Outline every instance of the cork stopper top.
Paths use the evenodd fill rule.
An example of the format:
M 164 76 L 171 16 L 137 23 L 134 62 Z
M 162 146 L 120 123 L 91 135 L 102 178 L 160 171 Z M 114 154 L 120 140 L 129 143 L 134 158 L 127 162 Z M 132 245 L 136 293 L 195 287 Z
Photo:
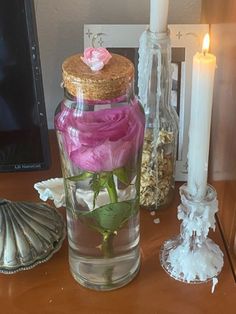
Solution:
M 90 69 L 91 68 L 81 60 L 82 54 L 76 54 L 66 59 L 62 66 L 63 83 L 69 94 L 75 97 L 90 100 L 107 100 L 119 97 L 125 94 L 130 83 L 134 76 L 134 67 L 132 62 L 123 56 L 116 54 L 112 54 L 112 57 L 102 70 L 95 72 Z

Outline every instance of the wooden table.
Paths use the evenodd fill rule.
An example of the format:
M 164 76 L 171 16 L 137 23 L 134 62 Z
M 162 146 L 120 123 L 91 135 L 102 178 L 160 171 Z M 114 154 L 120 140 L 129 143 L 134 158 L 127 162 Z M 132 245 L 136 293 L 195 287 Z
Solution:
M 154 224 L 154 217 L 147 211 L 141 210 L 141 239 L 142 261 L 140 273 L 131 283 L 120 289 L 109 292 L 98 292 L 89 290 L 80 286 L 70 275 L 68 264 L 67 240 L 65 240 L 61 250 L 57 253 L 47 262 L 37 266 L 31 270 L 25 271 L 12 275 L 0 275 L 0 314 L 45 314 L 49 313 L 62 314 L 80 313 L 93 314 L 108 314 L 112 313 L 137 314 L 160 314 L 171 313 L 194 314 L 202 313 L 227 314 L 236 313 L 236 287 L 228 260 L 226 255 L 223 270 L 219 277 L 219 281 L 214 294 L 211 294 L 211 282 L 199 285 L 185 284 L 174 280 L 167 275 L 160 265 L 159 260 L 159 251 L 163 241 L 179 233 L 179 222 L 176 217 L 176 208 L 179 203 L 178 191 L 176 191 L 176 197 L 171 207 L 160 211 L 156 216 L 160 218 L 160 224 Z M 54 134 L 51 134 L 52 168 L 46 171 L 23 173 L 0 173 L 0 196 L 12 200 L 25 200 L 38 201 L 38 194 L 33 188 L 33 184 L 38 181 L 61 176 L 58 152 Z M 223 243 L 218 228 L 212 236 L 224 251 Z

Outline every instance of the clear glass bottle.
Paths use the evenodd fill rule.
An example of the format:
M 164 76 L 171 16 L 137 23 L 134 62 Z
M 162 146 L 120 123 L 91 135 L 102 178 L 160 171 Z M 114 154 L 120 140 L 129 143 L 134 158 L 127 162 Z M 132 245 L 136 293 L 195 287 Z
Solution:
M 175 170 L 177 143 L 178 125 L 178 118 L 175 109 L 170 105 L 171 97 L 172 80 L 171 61 L 171 49 L 169 33 L 154 33 L 147 29 L 142 35 L 140 40 L 139 59 L 139 77 L 138 81 L 139 89 L 139 97 L 144 109 L 146 117 L 146 123 L 142 161 L 141 180 L 140 201 L 142 206 L 152 210 L 156 210 L 169 204 L 172 200 L 175 184 Z
M 76 55 L 69 58 L 63 63 L 63 81 L 65 93 L 65 98 L 58 106 L 55 117 L 55 123 L 61 156 L 61 161 L 66 193 L 67 224 L 69 247 L 69 260 L 71 273 L 78 282 L 84 286 L 98 290 L 111 290 L 127 284 L 138 272 L 140 264 L 139 237 L 139 192 L 141 161 L 145 119 L 143 111 L 133 92 L 133 81 L 134 71 L 133 64 L 124 57 L 113 54 L 111 59 L 105 67 L 101 70 L 94 72 L 81 60 L 81 55 Z

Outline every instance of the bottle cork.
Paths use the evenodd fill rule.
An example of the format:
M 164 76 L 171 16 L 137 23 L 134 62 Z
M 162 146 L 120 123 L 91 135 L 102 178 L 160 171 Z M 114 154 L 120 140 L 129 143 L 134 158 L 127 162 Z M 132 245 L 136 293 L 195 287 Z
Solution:
M 128 87 L 134 76 L 134 67 L 132 62 L 127 58 L 117 54 L 112 54 L 112 57 L 102 70 L 95 72 L 90 69 L 81 59 L 82 54 L 76 54 L 66 59 L 62 66 L 63 83 L 64 87 L 71 96 L 87 100 L 107 100 L 116 98 L 125 95 Z

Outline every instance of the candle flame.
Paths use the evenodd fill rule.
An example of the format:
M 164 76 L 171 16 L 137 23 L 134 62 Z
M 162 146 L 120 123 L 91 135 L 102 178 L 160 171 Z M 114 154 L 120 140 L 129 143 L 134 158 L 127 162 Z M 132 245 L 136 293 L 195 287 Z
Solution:
M 207 34 L 205 34 L 203 41 L 203 43 L 202 50 L 204 54 L 208 53 L 210 44 L 210 37 L 208 32 Z

